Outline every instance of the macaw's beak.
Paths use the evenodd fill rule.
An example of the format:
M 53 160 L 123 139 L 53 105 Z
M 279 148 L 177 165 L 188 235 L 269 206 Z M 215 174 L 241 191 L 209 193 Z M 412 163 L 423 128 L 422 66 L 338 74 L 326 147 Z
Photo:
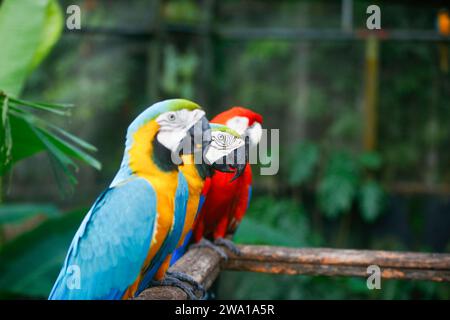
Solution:
M 235 174 L 231 180 L 229 181 L 232 182 L 241 176 L 245 170 L 246 164 L 238 164 L 237 166 L 236 164 L 235 170 Z
M 204 115 L 196 124 L 189 129 L 188 134 L 192 149 L 192 153 L 195 155 L 203 156 L 212 140 L 211 130 L 210 127 L 209 122 Z
M 213 168 L 219 171 L 228 173 L 235 172 L 235 174 L 230 181 L 231 182 L 235 180 L 241 176 L 245 170 L 247 164 L 249 160 L 249 139 L 247 136 L 245 139 L 245 144 L 228 155 L 223 157 L 220 161 L 217 161 L 212 164 Z
M 234 155 L 235 163 L 231 164 L 231 167 L 235 169 L 235 173 L 236 172 L 234 176 L 230 181 L 231 182 L 235 180 L 241 176 L 245 170 L 246 166 L 249 161 L 249 138 L 247 135 L 245 138 L 245 144 L 241 147 L 235 150 L 234 151 Z
M 209 122 L 206 117 L 203 117 L 202 120 L 202 133 L 203 131 L 202 140 L 202 153 L 203 157 L 205 155 L 210 144 L 212 140 L 212 137 L 211 130 Z
M 226 163 L 226 156 L 224 156 L 220 162 L 222 163 L 214 162 L 211 166 L 212 168 L 221 172 L 231 173 L 235 171 L 232 169 L 231 169 L 230 165 Z

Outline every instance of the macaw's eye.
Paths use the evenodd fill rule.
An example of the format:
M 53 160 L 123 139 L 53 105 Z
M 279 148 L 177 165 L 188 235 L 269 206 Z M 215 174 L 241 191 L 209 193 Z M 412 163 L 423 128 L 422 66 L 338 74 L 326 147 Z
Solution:
M 176 116 L 175 113 L 170 113 L 168 116 L 168 120 L 171 121 L 175 121 L 176 120 Z
M 235 139 L 233 136 L 227 134 L 219 133 L 215 135 L 213 135 L 213 141 L 215 141 L 215 144 L 218 149 L 226 149 L 230 147 L 233 143 Z

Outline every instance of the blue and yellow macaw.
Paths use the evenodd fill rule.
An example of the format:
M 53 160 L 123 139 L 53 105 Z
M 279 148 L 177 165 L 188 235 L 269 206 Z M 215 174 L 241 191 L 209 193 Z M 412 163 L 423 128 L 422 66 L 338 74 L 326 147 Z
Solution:
M 48 299 L 125 299 L 133 297 L 149 286 L 152 280 L 159 280 L 163 278 L 170 261 L 170 255 L 180 241 L 185 225 L 185 217 L 189 194 L 188 185 L 185 177 L 178 169 L 178 165 L 172 161 L 171 156 L 178 151 L 183 139 L 191 134 L 195 123 L 201 123 L 204 130 L 210 128 L 203 111 L 196 103 L 181 99 L 173 99 L 157 103 L 148 108 L 137 117 L 128 128 L 124 155 L 119 171 L 110 186 L 96 200 L 82 222 L 72 241 L 62 268 L 50 294 Z
M 171 258 L 170 265 L 173 265 L 186 251 L 192 235 L 192 230 L 194 222 L 203 205 L 209 189 L 210 178 L 212 173 L 210 168 L 204 164 L 194 164 L 194 154 L 187 154 L 182 156 L 184 165 L 179 167 L 187 181 L 189 193 L 189 199 L 187 203 L 186 218 L 186 222 L 180 240 L 176 249 Z M 245 161 L 243 166 L 231 161 L 227 161 L 223 158 L 231 154 L 237 149 L 245 147 L 245 143 L 238 132 L 224 125 L 210 123 L 211 129 L 212 140 L 206 156 L 206 160 L 213 164 L 213 168 L 223 172 L 229 172 L 233 169 L 236 169 L 235 177 L 240 176 L 245 168 Z M 219 159 L 222 159 L 221 164 L 215 162 Z

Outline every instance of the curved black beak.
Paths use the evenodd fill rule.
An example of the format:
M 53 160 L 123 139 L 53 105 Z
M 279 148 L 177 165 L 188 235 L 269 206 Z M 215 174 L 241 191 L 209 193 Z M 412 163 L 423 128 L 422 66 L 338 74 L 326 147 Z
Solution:
M 245 170 L 246 166 L 249 161 L 249 138 L 247 135 L 245 138 L 245 144 L 241 147 L 237 149 L 234 151 L 234 155 L 235 163 L 234 163 L 230 166 L 235 169 L 235 173 L 236 172 L 234 176 L 230 181 L 231 182 L 235 180 L 241 176 Z
M 224 156 L 219 163 L 217 161 L 212 164 L 211 166 L 212 168 L 221 172 L 231 173 L 234 172 L 234 171 L 230 165 L 226 163 L 226 156 Z
M 229 181 L 232 182 L 241 176 L 245 170 L 246 166 L 246 164 L 237 164 L 235 168 L 235 174 L 231 180 Z
M 203 160 L 203 156 L 212 140 L 211 130 L 209 122 L 204 115 L 197 123 L 188 130 L 188 133 L 185 138 L 185 142 L 184 146 L 185 148 L 187 143 L 189 145 L 188 152 L 183 148 L 179 151 L 184 154 L 191 153 L 196 157 L 200 157 L 200 160 L 195 162 L 201 163 Z
M 203 162 L 203 157 L 206 153 L 209 146 L 212 140 L 212 137 L 211 130 L 209 122 L 206 117 L 203 117 L 201 121 L 202 127 L 202 160 Z

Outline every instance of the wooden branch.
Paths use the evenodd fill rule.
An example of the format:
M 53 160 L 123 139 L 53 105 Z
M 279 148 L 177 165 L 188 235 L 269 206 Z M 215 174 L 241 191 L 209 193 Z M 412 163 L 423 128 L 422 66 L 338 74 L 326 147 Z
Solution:
M 230 259 L 226 262 L 222 261 L 219 255 L 209 248 L 197 248 L 191 249 L 169 270 L 182 272 L 189 275 L 208 289 L 217 277 L 221 269 L 241 271 L 247 271 L 277 274 L 288 274 L 292 275 L 299 274 L 337 276 L 349 276 L 368 277 L 367 266 L 376 265 L 380 267 L 382 279 L 391 279 L 427 280 L 441 282 L 450 282 L 450 254 L 399 252 L 318 248 L 293 248 L 266 246 L 239 245 L 241 256 L 236 256 L 230 253 Z M 146 290 L 137 298 L 142 300 L 155 299 L 187 299 L 186 294 L 180 289 L 173 287 L 154 287 Z
M 367 250 L 357 250 L 314 248 L 301 249 L 265 246 L 240 246 L 242 255 L 238 257 L 232 256 L 224 268 L 231 270 L 248 271 L 281 274 L 299 274 L 341 276 L 352 276 L 367 277 L 367 267 L 371 265 L 380 266 L 382 278 L 389 279 L 429 280 L 434 281 L 450 281 L 450 254 L 398 252 Z
M 207 248 L 192 248 L 175 264 L 168 270 L 182 272 L 189 275 L 200 284 L 204 286 L 207 290 L 209 288 L 217 277 L 220 271 L 221 258 L 219 254 L 211 249 Z M 142 292 L 136 299 L 141 300 L 185 300 L 188 298 L 184 291 L 175 287 L 164 286 L 162 287 L 152 287 Z

